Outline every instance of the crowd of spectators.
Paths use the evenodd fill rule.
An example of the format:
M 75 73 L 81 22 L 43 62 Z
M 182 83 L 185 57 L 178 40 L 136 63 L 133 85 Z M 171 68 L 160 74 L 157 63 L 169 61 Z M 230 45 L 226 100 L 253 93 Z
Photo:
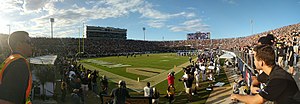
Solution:
M 106 39 L 97 40 L 91 39 L 84 39 L 84 43 L 82 39 L 74 38 L 32 38 L 32 40 L 34 48 L 33 50 L 34 54 L 33 56 L 38 56 L 50 54 L 55 54 L 63 56 L 75 56 L 79 51 L 82 52 L 89 54 L 91 56 L 99 57 L 104 56 L 121 55 L 125 55 L 138 52 L 138 53 L 153 52 L 168 52 L 173 51 L 172 48 L 166 47 L 160 45 L 161 42 L 151 41 L 129 40 Z M 0 47 L 0 52 L 3 53 L 3 52 L 8 50 L 7 44 L 3 44 L 1 43 L 6 42 L 7 36 L 3 35 L 4 36 L 0 35 L 1 44 Z M 80 43 L 80 48 L 79 46 Z
M 64 56 L 69 55 L 73 56 L 77 54 L 80 48 L 80 52 L 84 51 L 92 56 L 101 57 L 99 56 L 121 55 L 125 55 L 129 53 L 140 52 L 173 52 L 178 50 L 201 49 L 210 48 L 233 49 L 237 49 L 241 50 L 246 47 L 250 47 L 256 44 L 259 38 L 268 34 L 273 34 L 277 39 L 276 41 L 279 43 L 287 43 L 287 41 L 291 41 L 296 40 L 298 43 L 300 39 L 298 35 L 300 32 L 300 23 L 292 25 L 286 26 L 276 29 L 260 33 L 245 37 L 230 38 L 220 39 L 214 39 L 192 40 L 188 40 L 166 41 L 152 41 L 130 40 L 103 39 L 101 40 L 87 39 L 81 40 L 77 38 L 32 38 L 34 46 L 34 55 L 36 56 L 48 54 L 60 54 Z M 5 54 L 8 54 L 8 49 L 6 39 L 7 41 L 7 35 L 0 35 L 0 51 L 1 53 L 0 58 L 5 57 Z M 79 40 L 82 47 L 77 46 L 79 45 Z M 84 48 L 82 46 L 84 44 Z
M 94 92 L 96 95 L 100 95 L 98 85 L 99 76 L 99 72 L 95 70 L 90 70 L 86 68 L 82 65 L 73 60 L 63 60 L 64 63 L 62 63 L 63 67 L 64 67 L 61 73 L 63 77 L 62 80 L 61 88 L 62 94 L 62 101 L 65 101 L 66 92 L 70 92 L 73 103 L 78 104 L 81 102 L 85 102 L 85 100 L 84 100 L 87 95 L 87 92 L 90 91 Z

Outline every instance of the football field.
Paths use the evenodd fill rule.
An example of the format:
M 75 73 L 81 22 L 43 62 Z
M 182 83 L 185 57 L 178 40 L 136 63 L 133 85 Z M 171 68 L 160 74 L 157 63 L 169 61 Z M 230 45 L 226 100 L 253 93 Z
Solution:
M 118 75 L 135 80 L 140 79 L 138 80 L 142 80 L 156 75 L 169 70 L 186 62 L 188 62 L 188 56 L 179 56 L 178 57 L 176 53 L 163 53 L 159 54 L 147 54 L 132 56 L 114 56 L 110 57 L 96 58 L 86 59 L 79 61 L 82 63 L 88 64 L 98 68 Z
M 185 103 L 186 99 L 186 95 L 184 92 L 184 86 L 182 82 L 177 80 L 182 77 L 183 73 L 182 68 L 190 65 L 188 56 L 179 56 L 175 53 L 161 53 L 159 54 L 148 54 L 132 56 L 117 56 L 97 58 L 82 59 L 80 62 L 85 67 L 92 70 L 99 70 L 99 74 L 107 76 L 110 81 L 110 86 L 109 90 L 115 87 L 118 80 L 123 80 L 127 82 L 127 86 L 130 90 L 130 94 L 134 96 L 143 96 L 142 89 L 146 86 L 146 82 L 150 82 L 152 87 L 156 87 L 159 92 L 160 92 L 161 96 L 161 100 L 164 104 L 168 100 L 162 96 L 166 94 L 167 84 L 167 79 L 166 81 L 167 76 L 170 71 L 175 71 L 175 84 L 176 92 L 175 90 L 177 101 L 176 99 L 176 104 L 180 104 Z M 204 103 L 208 97 L 210 92 L 204 89 L 212 82 L 206 81 L 205 82 L 201 82 L 200 87 L 197 92 L 198 92 L 198 96 L 193 96 L 193 99 L 195 99 L 195 103 Z M 227 78 L 223 70 L 221 70 L 221 74 L 218 77 L 216 81 L 226 82 Z M 193 60 L 195 60 L 197 56 L 192 56 Z

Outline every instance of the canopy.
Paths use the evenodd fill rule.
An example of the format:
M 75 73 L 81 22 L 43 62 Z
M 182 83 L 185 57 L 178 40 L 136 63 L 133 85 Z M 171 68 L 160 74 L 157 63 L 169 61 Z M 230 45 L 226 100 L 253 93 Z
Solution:
M 31 64 L 39 64 L 48 65 L 46 64 L 50 65 L 48 64 L 54 65 L 54 63 L 57 57 L 57 55 L 44 55 L 46 56 L 42 56 L 31 58 L 29 59 Z
M 222 55 L 218 58 L 223 58 L 227 59 L 229 58 L 233 58 L 235 57 L 230 54 L 230 53 L 226 53 Z
M 222 52 L 227 53 L 233 56 L 234 57 L 236 57 L 235 53 L 233 52 L 228 51 L 224 50 L 222 50 Z

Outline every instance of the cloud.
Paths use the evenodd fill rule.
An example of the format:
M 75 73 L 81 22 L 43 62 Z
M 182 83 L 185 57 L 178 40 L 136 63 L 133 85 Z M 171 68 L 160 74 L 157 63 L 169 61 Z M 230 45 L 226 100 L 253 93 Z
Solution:
M 188 13 L 186 16 L 186 17 L 191 18 L 196 16 L 195 13 Z
M 1 14 L 13 12 L 20 11 L 23 4 L 23 0 L 1 0 L 0 3 L 1 7 L 0 5 L 0 10 Z
M 25 11 L 40 11 L 45 5 L 46 4 L 50 1 L 48 0 L 24 0 L 23 9 L 24 7 Z
M 88 22 L 92 20 L 95 20 L 111 18 L 117 18 L 130 15 L 132 13 L 136 13 L 140 15 L 140 18 L 144 19 L 145 23 L 149 26 L 155 28 L 161 28 L 169 26 L 168 21 L 178 18 L 189 19 L 195 18 L 196 14 L 192 12 L 188 12 L 184 11 L 180 12 L 172 13 L 163 12 L 158 10 L 150 3 L 146 1 L 142 0 L 95 0 L 79 1 L 80 3 L 76 2 L 72 0 L 0 0 L 0 19 L 10 18 L 6 20 L 15 21 L 10 24 L 16 29 L 20 29 L 30 31 L 31 35 L 42 36 L 48 36 L 50 32 L 50 25 L 49 18 L 55 18 L 54 27 L 55 32 L 57 37 L 68 36 L 74 34 L 78 32 L 78 26 L 82 26 L 82 21 Z M 188 28 L 184 29 L 180 26 L 185 26 L 185 24 L 180 24 L 182 25 L 170 28 L 172 31 L 189 30 Z
M 164 24 L 165 20 L 148 20 L 147 23 L 150 27 L 159 28 L 163 27 L 164 25 L 165 27 L 165 22 Z
M 223 2 L 235 5 L 237 5 L 236 0 L 222 0 Z
M 197 9 L 193 7 L 189 7 L 186 9 L 191 10 L 195 10 Z
M 209 26 L 205 24 L 204 25 L 200 19 L 192 19 L 194 20 L 189 20 L 184 22 L 177 26 L 170 26 L 170 30 L 171 30 L 175 32 L 192 32 L 201 31 L 201 32 L 205 31 L 205 32 L 209 30 Z

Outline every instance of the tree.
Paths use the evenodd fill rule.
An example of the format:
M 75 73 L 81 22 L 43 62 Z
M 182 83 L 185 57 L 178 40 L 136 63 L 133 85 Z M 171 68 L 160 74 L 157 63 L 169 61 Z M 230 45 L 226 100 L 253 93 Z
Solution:
M 43 101 L 45 99 L 45 95 L 46 91 L 45 90 L 45 86 L 46 82 L 52 82 L 54 83 L 55 81 L 54 67 L 55 68 L 54 66 L 46 65 L 45 66 L 37 67 L 36 70 L 37 68 L 36 72 L 36 76 L 39 81 L 42 85 L 42 91 L 43 89 L 42 94 Z

